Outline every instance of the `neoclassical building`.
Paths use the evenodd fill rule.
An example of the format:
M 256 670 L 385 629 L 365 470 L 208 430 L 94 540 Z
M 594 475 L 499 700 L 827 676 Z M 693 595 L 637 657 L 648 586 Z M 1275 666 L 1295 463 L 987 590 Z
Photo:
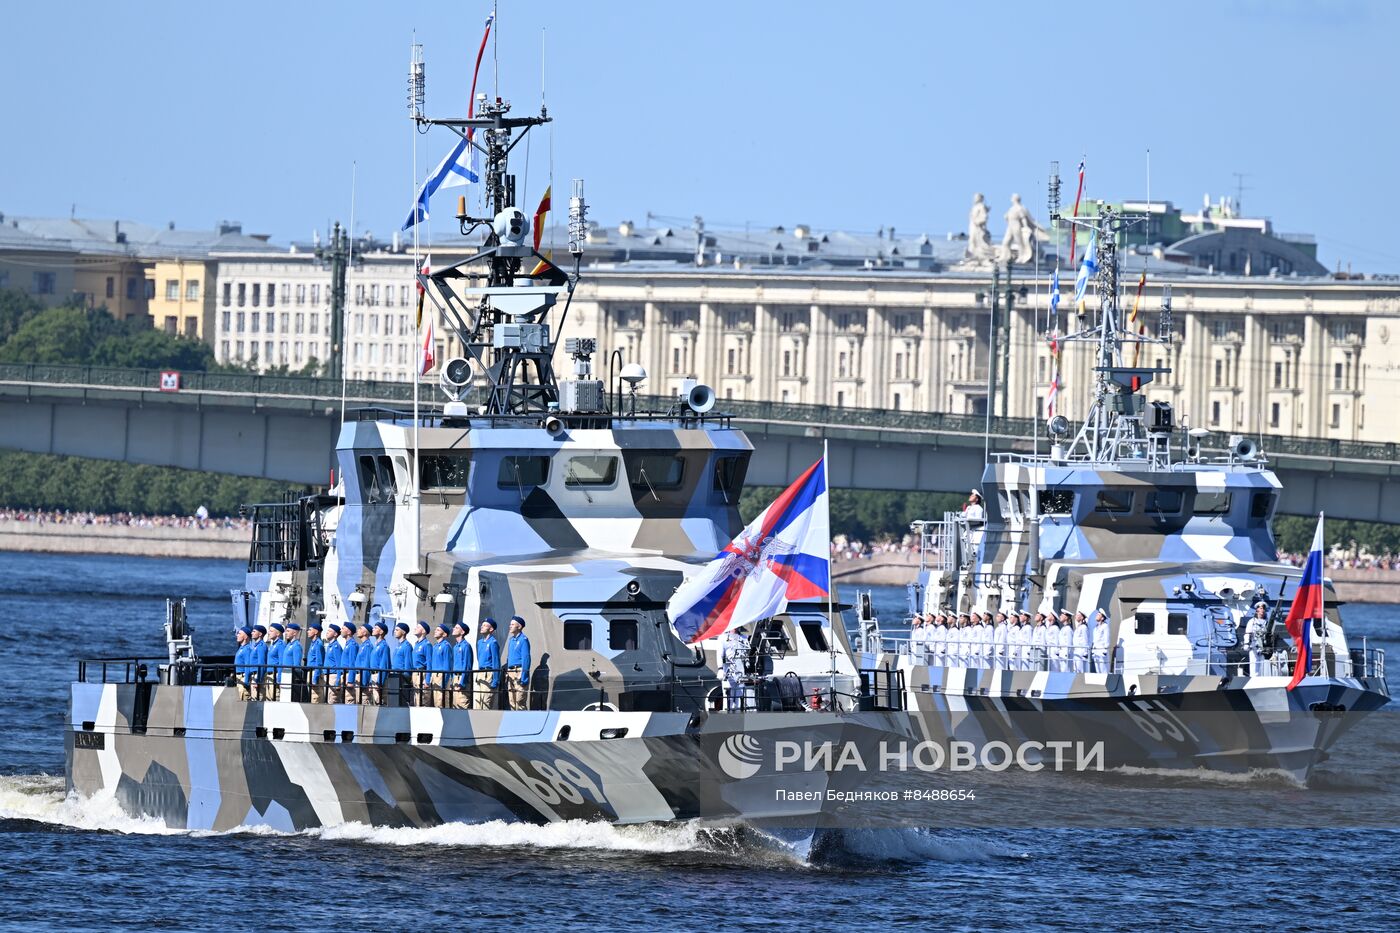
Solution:
M 968 261 L 968 236 L 825 235 L 804 225 L 745 233 L 624 223 L 590 232 L 583 277 L 560 335 L 596 337 L 603 366 L 613 349 L 648 369 L 647 392 L 674 392 L 687 377 L 713 384 L 721 398 L 981 414 L 989 404 L 989 367 L 995 366 L 990 402 L 996 414 L 1044 418 L 1054 368 L 1047 335 L 1048 284 L 1057 244 L 1040 243 L 1034 262 L 1011 265 Z M 1179 241 L 1124 245 L 1125 306 L 1133 304 L 1137 275 L 1146 272 L 1140 320 L 1155 335 L 1164 287 L 1171 286 L 1171 345 L 1144 344 L 1140 362 L 1173 369 L 1145 391 L 1149 398 L 1170 399 L 1191 425 L 1241 433 L 1384 441 L 1400 436 L 1400 278 L 1346 273 L 1326 274 L 1306 237 L 1276 237 L 1267 222 L 1233 217 L 1227 209 L 1188 216 L 1160 201 L 1143 207 Z M 329 270 L 304 247 L 277 254 L 218 253 L 214 346 L 218 359 L 297 367 L 330 354 Z M 391 246 L 364 243 L 347 283 L 345 369 L 351 379 L 410 380 L 417 356 L 412 256 Z M 1080 418 L 1091 373 L 1088 344 L 1064 345 L 1057 412 Z M 1074 270 L 1062 268 L 1062 331 L 1078 326 L 1070 301 Z M 460 244 L 433 244 L 437 266 L 465 256 Z M 438 322 L 439 360 L 454 350 Z

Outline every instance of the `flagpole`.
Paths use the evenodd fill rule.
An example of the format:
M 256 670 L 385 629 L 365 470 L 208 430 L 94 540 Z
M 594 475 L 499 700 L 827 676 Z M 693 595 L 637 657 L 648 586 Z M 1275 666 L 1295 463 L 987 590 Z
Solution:
M 1319 533 L 1321 549 L 1318 586 L 1319 600 L 1319 613 L 1322 623 L 1323 652 L 1319 657 L 1319 664 L 1318 677 L 1323 673 L 1322 666 L 1325 662 L 1326 639 L 1327 627 L 1325 617 L 1325 587 L 1323 583 L 1325 576 L 1322 572 L 1325 568 L 1325 535 L 1324 524 L 1325 512 L 1319 511 Z
M 419 388 L 421 364 L 413 351 L 408 354 L 412 368 L 413 394 L 413 455 L 411 485 L 415 547 L 414 559 L 415 569 L 422 567 L 421 527 L 420 454 L 419 426 L 420 422 L 419 397 Z M 412 163 L 410 181 L 411 197 L 417 198 L 417 139 L 420 131 L 415 120 L 412 129 Z M 413 278 L 417 286 L 421 268 L 420 245 L 420 223 L 413 223 Z M 414 341 L 415 351 L 419 336 L 417 326 Z M 415 199 L 415 213 L 417 208 Z
M 822 466 L 826 487 L 827 495 L 826 499 L 828 540 L 824 543 L 827 549 L 828 585 L 828 609 L 831 632 L 828 640 L 830 657 L 829 662 L 830 678 L 828 699 L 833 713 L 838 707 L 836 696 L 836 629 L 837 621 L 834 606 L 834 581 L 831 576 L 830 533 L 829 508 L 832 489 L 828 458 L 828 439 L 823 436 L 823 447 Z

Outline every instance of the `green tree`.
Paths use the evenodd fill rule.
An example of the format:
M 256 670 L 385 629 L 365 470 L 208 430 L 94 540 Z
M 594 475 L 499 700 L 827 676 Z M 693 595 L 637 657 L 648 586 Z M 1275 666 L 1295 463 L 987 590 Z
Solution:
M 87 364 L 95 346 L 107 337 L 121 334 L 124 329 L 103 309 L 92 310 L 71 306 L 47 308 L 24 321 L 0 349 L 0 362 L 71 364 Z
M 44 305 L 20 289 L 2 289 L 0 293 L 0 345 L 6 341 L 27 321 L 41 312 Z
M 114 334 L 105 338 L 95 346 L 87 361 L 94 365 L 150 369 L 175 369 L 185 371 L 204 371 L 213 363 L 213 351 L 207 344 L 192 338 L 171 335 L 161 331 L 143 328 L 139 332 Z

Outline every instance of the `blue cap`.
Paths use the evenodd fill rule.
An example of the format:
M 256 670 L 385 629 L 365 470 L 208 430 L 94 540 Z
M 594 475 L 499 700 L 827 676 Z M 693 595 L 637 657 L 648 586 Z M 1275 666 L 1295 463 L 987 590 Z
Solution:
M 346 632 L 353 634 L 356 632 L 356 625 L 351 621 L 347 621 L 341 624 L 342 629 Z
M 521 616 L 515 615 L 517 616 L 512 616 L 511 621 L 520 624 L 522 628 L 526 625 L 525 621 Z
M 287 623 L 286 630 L 300 632 L 302 627 L 296 622 Z
M 490 625 L 493 631 L 497 628 L 497 624 L 494 619 L 490 617 L 487 617 L 482 620 L 483 624 Z
M 257 624 L 252 627 L 253 631 L 261 634 L 265 636 L 268 631 L 266 627 L 260 624 Z
M 328 623 L 327 628 L 332 631 L 338 635 L 341 634 L 342 630 L 340 625 L 336 623 Z
M 421 627 L 426 634 L 429 631 L 430 627 L 429 623 L 423 620 L 419 620 L 416 622 L 416 626 Z
M 236 631 L 243 634 L 248 637 L 251 637 L 253 630 L 251 627 L 245 625 L 237 629 Z
M 273 622 L 269 624 L 269 629 L 276 629 L 280 633 L 285 632 L 285 628 L 281 623 Z
M 387 633 L 388 629 L 388 624 L 381 620 L 375 620 L 371 625 L 371 630 L 383 633 Z
M 405 622 L 399 621 L 395 626 L 395 630 L 406 634 L 410 632 L 410 626 Z
M 318 620 L 312 620 L 308 622 L 307 630 L 308 632 L 313 631 L 322 631 L 322 623 Z
M 444 633 L 444 635 L 450 635 L 451 631 L 450 627 L 445 623 L 439 623 L 436 627 Z

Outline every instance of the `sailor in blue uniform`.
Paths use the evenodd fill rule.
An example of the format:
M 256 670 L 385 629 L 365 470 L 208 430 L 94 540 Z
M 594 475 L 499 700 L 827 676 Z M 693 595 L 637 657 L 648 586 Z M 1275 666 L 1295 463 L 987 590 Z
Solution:
M 251 649 L 250 640 L 252 632 L 251 628 L 245 626 L 236 629 L 235 636 L 238 647 L 234 656 L 234 672 L 240 700 L 247 701 L 251 696 L 248 684 L 248 677 Z
M 449 639 L 450 629 L 446 623 L 439 623 L 431 633 L 432 646 L 430 650 L 429 664 L 430 684 L 428 706 L 445 707 L 449 703 L 447 691 L 452 667 L 452 653 Z
M 410 627 L 407 622 L 397 622 L 394 628 L 394 633 L 397 640 L 392 652 L 392 670 L 399 672 L 406 676 L 411 674 L 413 666 L 413 647 L 408 638 Z
M 452 669 L 452 694 L 450 706 L 454 709 L 466 710 L 471 708 L 472 672 L 474 665 L 474 655 L 471 643 L 469 630 L 466 623 L 459 621 L 452 626 L 454 639 Z
M 383 703 L 384 689 L 387 674 L 391 667 L 391 651 L 385 639 L 388 628 L 387 624 L 380 619 L 376 619 L 372 626 L 373 632 L 368 666 L 369 683 L 366 688 L 368 695 L 364 702 L 378 705 Z
M 276 622 L 271 622 L 268 627 L 269 633 L 266 640 L 268 656 L 268 664 L 265 677 L 264 696 L 266 700 L 275 700 L 279 698 L 280 692 L 280 676 L 282 668 L 282 657 L 284 649 L 283 640 L 285 632 L 285 626 Z
M 357 643 L 357 661 L 359 668 L 358 676 L 351 678 L 358 684 L 357 701 L 363 703 L 370 702 L 367 698 L 372 682 L 372 656 L 373 646 L 371 639 L 372 623 L 366 623 L 359 626 L 356 639 Z
M 262 700 L 265 695 L 263 686 L 266 674 L 267 654 L 267 646 L 264 640 L 267 633 L 267 628 L 259 624 L 252 627 L 252 649 L 250 657 L 251 665 L 249 673 L 249 680 L 252 700 Z
M 329 623 L 326 627 L 326 646 L 324 658 L 324 674 L 322 679 L 325 703 L 338 703 L 343 651 L 342 639 L 343 631 L 338 623 Z
M 313 703 L 324 702 L 323 689 L 326 645 L 322 638 L 322 626 L 319 620 L 313 619 L 308 623 L 307 632 L 309 642 L 306 653 L 307 681 L 309 689 L 309 700 Z
M 302 686 L 305 682 L 304 673 L 301 669 L 303 661 L 303 649 L 300 638 L 301 634 L 301 626 L 295 622 L 291 622 L 286 625 L 282 657 L 283 682 L 289 689 L 288 698 L 297 702 L 304 702 Z
M 510 708 L 519 710 L 528 709 L 528 691 L 531 661 L 530 642 L 524 632 L 525 623 L 522 617 L 514 616 L 510 622 L 510 635 L 507 641 L 506 675 L 509 692 Z
M 494 620 L 488 617 L 481 622 L 476 647 L 477 672 L 475 676 L 474 708 L 480 710 L 494 709 L 500 682 L 500 669 L 501 665 L 499 645 L 495 635 L 496 627 Z
M 430 706 L 430 695 L 428 691 L 428 672 L 431 649 L 429 625 L 420 619 L 415 625 L 415 641 L 413 647 L 413 687 L 412 700 L 416 705 Z
M 340 661 L 341 674 L 340 687 L 338 691 L 340 702 L 355 704 L 358 698 L 357 684 L 359 673 L 359 645 L 357 639 L 357 627 L 352 621 L 345 621 L 342 625 L 343 640 Z

